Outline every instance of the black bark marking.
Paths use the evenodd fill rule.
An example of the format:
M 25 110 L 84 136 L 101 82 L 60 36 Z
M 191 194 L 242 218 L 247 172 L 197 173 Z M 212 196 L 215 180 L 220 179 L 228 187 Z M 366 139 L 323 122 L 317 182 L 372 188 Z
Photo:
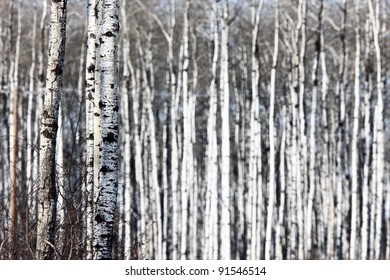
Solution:
M 113 171 L 113 170 L 109 168 L 105 165 L 103 165 L 100 170 L 100 172 L 105 173 Z
M 87 138 L 87 140 L 93 140 L 94 138 L 94 134 L 92 133 L 90 133 Z
M 103 217 L 99 214 L 96 214 L 95 219 L 96 222 L 99 223 L 103 222 L 104 221 Z
M 107 31 L 105 34 L 102 35 L 109 37 L 114 37 L 115 36 L 111 31 Z
M 87 69 L 89 73 L 91 73 L 95 71 L 95 66 L 92 62 L 88 67 Z
M 60 65 L 56 65 L 56 66 L 53 70 L 52 68 L 52 72 L 54 72 L 56 76 L 58 76 L 62 75 L 63 71 L 62 67 Z
M 110 143 L 116 142 L 117 140 L 117 136 L 113 133 L 111 132 L 106 135 L 108 136 L 103 137 L 103 142 Z
M 100 109 L 104 109 L 106 107 L 106 103 L 105 105 L 102 101 L 99 101 L 99 107 Z
M 49 139 L 52 139 L 53 135 L 53 133 L 46 129 L 46 131 L 45 129 L 42 133 L 42 136 Z

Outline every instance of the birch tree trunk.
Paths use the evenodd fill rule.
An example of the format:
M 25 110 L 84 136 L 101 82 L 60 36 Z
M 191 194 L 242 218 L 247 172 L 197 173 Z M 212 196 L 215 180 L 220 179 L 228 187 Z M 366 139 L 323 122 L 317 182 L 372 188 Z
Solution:
M 221 36 L 221 82 L 220 86 L 221 94 L 221 109 L 222 127 L 221 136 L 222 140 L 221 145 L 221 218 L 220 239 L 221 243 L 220 260 L 226 260 L 231 258 L 230 245 L 230 130 L 229 119 L 230 115 L 229 110 L 230 105 L 229 84 L 229 68 L 228 64 L 229 60 L 228 45 L 229 26 L 228 19 L 229 14 L 228 7 L 228 0 L 223 1 L 223 8 L 221 22 L 222 33 Z
M 10 122 L 10 145 L 11 143 L 10 152 L 10 184 L 11 182 L 10 191 L 10 200 L 9 204 L 10 210 L 10 258 L 15 260 L 16 256 L 16 232 L 17 216 L 16 207 L 17 185 L 17 178 L 18 154 L 18 132 L 19 118 L 18 114 L 19 102 L 19 84 L 18 80 L 19 70 L 20 46 L 21 32 L 21 1 L 19 0 L 17 2 L 18 17 L 16 45 L 14 66 L 14 70 L 11 88 L 12 99 L 12 109 L 10 113 L 10 118 L 13 118 Z
M 371 119 L 370 115 L 371 109 L 372 76 L 372 66 L 369 59 L 371 46 L 370 45 L 370 25 L 368 20 L 366 20 L 365 41 L 366 46 L 365 57 L 365 83 L 364 106 L 364 162 L 363 171 L 362 194 L 362 215 L 361 238 L 361 259 L 365 260 L 369 258 L 368 252 L 369 248 L 369 238 L 370 232 L 369 228 L 370 220 L 369 216 L 370 210 L 370 190 L 369 185 L 371 153 L 372 142 Z
M 219 38 L 217 28 L 217 18 L 218 8 L 217 3 L 213 1 L 212 5 L 211 28 L 211 32 L 213 37 L 213 41 L 212 72 L 209 94 L 209 112 L 207 124 L 207 165 L 206 207 L 205 214 L 204 235 L 205 241 L 203 253 L 203 259 L 216 259 L 218 250 L 218 243 L 215 237 L 217 234 L 217 184 L 218 174 L 217 151 L 217 133 L 216 129 L 217 107 L 216 84 L 216 73 L 219 54 Z
M 27 141 L 26 152 L 26 175 L 28 200 L 27 205 L 28 205 L 27 212 L 29 217 L 32 213 L 35 217 L 35 212 L 33 212 L 31 201 L 34 196 L 33 190 L 33 186 L 35 182 L 33 174 L 34 174 L 34 135 L 39 133 L 35 130 L 34 131 L 35 125 L 33 124 L 34 116 L 34 106 L 37 102 L 37 98 L 35 90 L 36 86 L 36 81 L 35 77 L 36 73 L 36 47 L 37 21 L 37 12 L 36 7 L 34 7 L 32 39 L 33 44 L 31 52 L 31 65 L 29 75 L 29 81 L 30 79 L 28 96 L 27 113 L 28 114 L 27 119 L 26 128 L 27 126 L 27 136 L 26 143 Z M 29 231 L 30 221 L 26 225 L 26 230 Z
M 272 237 L 272 226 L 274 218 L 274 211 L 276 191 L 275 158 L 275 127 L 274 123 L 275 103 L 275 89 L 276 69 L 278 61 L 279 41 L 279 1 L 277 0 L 275 4 L 275 22 L 274 45 L 274 49 L 272 67 L 271 71 L 270 92 L 269 124 L 269 133 L 270 153 L 269 162 L 270 166 L 269 177 L 268 203 L 267 212 L 267 226 L 266 233 L 265 256 L 266 261 L 273 258 L 272 253 L 271 247 Z
M 261 128 L 259 102 L 259 94 L 258 90 L 259 86 L 259 74 L 258 43 L 258 36 L 260 21 L 260 15 L 263 7 L 264 1 L 261 0 L 256 3 L 252 1 L 251 14 L 252 31 L 251 54 L 251 61 L 252 65 L 251 78 L 252 99 L 250 112 L 249 153 L 249 173 L 248 194 L 247 199 L 249 203 L 247 205 L 247 214 L 249 218 L 247 229 L 248 242 L 249 244 L 247 248 L 247 257 L 251 259 L 260 259 L 260 244 L 261 236 L 257 235 L 259 225 L 258 221 L 262 218 L 257 214 L 262 212 L 257 210 L 261 207 L 262 193 L 262 188 L 261 165 L 257 164 L 261 162 Z
M 188 83 L 189 47 L 189 38 L 188 13 L 190 5 L 190 1 L 186 1 L 184 14 L 183 33 L 183 51 L 184 53 L 182 65 L 183 105 L 183 147 L 181 181 L 181 250 L 180 248 L 181 259 L 187 259 L 187 253 L 188 243 L 187 238 L 188 216 L 188 195 L 191 190 L 191 183 L 192 179 L 190 176 L 190 169 L 192 164 L 189 150 L 193 147 L 190 146 L 191 138 L 191 119 L 189 109 L 191 105 L 189 102 Z
M 85 216 L 86 238 L 85 242 L 86 248 L 86 259 L 92 259 L 93 253 L 92 238 L 93 240 L 94 209 L 94 193 L 95 189 L 94 180 L 94 121 L 94 109 L 96 100 L 95 99 L 96 92 L 95 89 L 95 68 L 96 58 L 95 39 L 97 35 L 96 32 L 96 17 L 95 10 L 96 0 L 88 0 L 87 23 L 87 39 L 86 62 L 86 87 L 85 89 L 86 111 L 86 178 L 85 195 L 86 211 Z
M 343 0 L 343 11 L 342 24 L 340 29 L 341 49 L 339 72 L 338 77 L 337 92 L 339 99 L 339 110 L 337 134 L 337 143 L 336 172 L 336 197 L 337 201 L 336 208 L 336 233 L 335 256 L 338 260 L 342 258 L 342 249 L 341 245 L 342 241 L 342 234 L 343 220 L 344 216 L 342 210 L 345 203 L 343 200 L 343 181 L 345 177 L 344 163 L 345 147 L 345 91 L 344 86 L 346 55 L 346 43 L 345 38 L 347 14 L 347 4 L 346 0 Z
M 382 67 L 381 58 L 381 50 L 379 42 L 380 22 L 380 0 L 376 0 L 375 5 L 375 12 L 373 5 L 372 0 L 368 0 L 370 20 L 372 25 L 377 71 L 377 103 L 374 110 L 374 129 L 376 129 L 377 137 L 377 150 L 372 152 L 377 153 L 376 158 L 376 169 L 374 175 L 376 178 L 376 196 L 376 214 L 375 221 L 376 225 L 375 232 L 375 245 L 371 243 L 371 246 L 375 246 L 375 259 L 380 259 L 382 247 L 382 231 L 383 195 L 384 173 L 384 140 L 383 95 Z
M 55 243 L 57 190 L 55 179 L 56 170 L 55 165 L 56 141 L 58 125 L 58 113 L 62 90 L 62 86 L 64 62 L 65 51 L 66 33 L 67 0 L 64 0 L 51 3 L 51 29 L 49 41 L 49 53 L 46 82 L 47 86 L 45 94 L 43 109 L 41 116 L 41 129 L 40 154 L 38 215 L 37 236 L 37 242 L 36 259 L 52 259 L 54 256 Z
M 315 44 L 316 48 L 315 51 L 315 55 L 313 63 L 313 67 L 312 80 L 313 85 L 312 94 L 311 106 L 310 125 L 310 136 L 309 143 L 310 149 L 309 172 L 309 195 L 307 204 L 306 231 L 306 237 L 307 235 L 306 244 L 306 257 L 310 259 L 313 257 L 312 252 L 313 241 L 312 238 L 312 231 L 313 219 L 312 221 L 314 199 L 316 190 L 317 189 L 316 182 L 316 175 L 315 171 L 316 165 L 316 151 L 317 151 L 315 135 L 316 135 L 316 114 L 317 106 L 318 78 L 319 62 L 320 58 L 321 46 L 322 19 L 323 5 L 323 0 L 321 0 L 319 9 L 318 14 L 318 28 L 316 31 L 317 38 Z
M 350 259 L 356 259 L 357 255 L 357 235 L 358 207 L 358 180 L 359 176 L 358 171 L 358 166 L 359 150 L 357 141 L 358 141 L 359 124 L 360 94 L 360 40 L 359 19 L 357 23 L 356 34 L 356 43 L 355 66 L 354 95 L 353 129 L 352 136 L 351 161 L 351 171 L 352 183 L 351 190 L 352 194 L 351 215 L 351 230 L 350 253 Z M 357 8 L 356 14 L 358 14 L 358 10 Z
M 100 157 L 99 186 L 97 197 L 96 206 L 94 232 L 93 237 L 94 259 L 112 259 L 112 247 L 113 231 L 116 207 L 116 201 L 118 186 L 118 79 L 118 44 L 119 22 L 119 0 L 103 0 L 102 5 L 100 29 L 100 51 L 98 55 L 100 56 L 99 64 L 100 76 L 100 97 L 99 106 L 101 113 Z

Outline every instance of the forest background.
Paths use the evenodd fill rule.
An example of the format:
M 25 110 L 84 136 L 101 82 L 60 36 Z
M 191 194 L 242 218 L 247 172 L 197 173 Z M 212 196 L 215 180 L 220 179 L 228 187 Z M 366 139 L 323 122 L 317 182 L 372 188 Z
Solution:
M 32 1 L 2 0 L 0 7 L 0 259 L 363 259 L 390 259 L 390 99 L 388 80 L 390 74 L 389 39 L 389 1 L 385 0 L 219 0 L 88 0 Z

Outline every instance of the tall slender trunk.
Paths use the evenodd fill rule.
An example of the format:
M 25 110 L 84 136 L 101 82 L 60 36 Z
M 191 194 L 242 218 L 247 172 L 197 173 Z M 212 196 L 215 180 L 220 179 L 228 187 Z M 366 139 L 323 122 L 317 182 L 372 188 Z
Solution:
M 345 79 L 346 49 L 346 43 L 345 38 L 347 14 L 347 4 L 346 0 L 343 0 L 343 12 L 342 25 L 340 31 L 340 36 L 342 48 L 341 49 L 340 62 L 338 77 L 337 92 L 339 100 L 339 110 L 337 134 L 337 138 L 336 177 L 336 197 L 337 201 L 336 206 L 336 237 L 335 256 L 338 260 L 343 258 L 342 250 L 342 232 L 344 215 L 342 210 L 345 203 L 343 200 L 343 182 L 345 178 L 344 163 L 345 159 L 345 88 L 344 77 Z
M 366 47 L 365 56 L 365 78 L 364 109 L 364 162 L 363 171 L 362 194 L 362 215 L 361 238 L 361 259 L 365 260 L 369 258 L 368 252 L 369 250 L 369 243 L 370 227 L 369 223 L 370 219 L 369 215 L 370 211 L 370 190 L 369 185 L 371 153 L 372 142 L 371 123 L 371 119 L 370 115 L 371 111 L 371 103 L 372 81 L 372 67 L 369 60 L 371 47 L 369 43 L 370 39 L 370 25 L 368 20 L 366 21 L 365 40 Z
M 251 78 L 252 99 L 250 112 L 249 153 L 249 173 L 248 194 L 247 199 L 249 203 L 247 205 L 247 214 L 249 218 L 247 229 L 247 235 L 249 240 L 249 244 L 247 248 L 247 257 L 251 259 L 260 259 L 261 243 L 261 236 L 257 235 L 259 224 L 261 218 L 258 214 L 262 212 L 258 210 L 262 204 L 262 188 L 261 165 L 257 164 L 261 162 L 261 126 L 260 119 L 259 96 L 259 76 L 260 74 L 258 52 L 258 37 L 261 12 L 263 7 L 264 1 L 261 0 L 256 3 L 252 1 L 251 14 L 252 31 L 251 54 L 251 61 L 252 65 Z
M 228 63 L 229 61 L 228 44 L 229 26 L 228 19 L 229 21 L 228 0 L 223 1 L 223 9 L 221 23 L 222 32 L 221 39 L 221 82 L 220 86 L 221 94 L 221 116 L 222 120 L 221 143 L 221 219 L 220 238 L 221 244 L 220 259 L 226 260 L 231 258 L 230 245 L 230 176 L 230 123 L 229 119 L 230 115 L 229 110 L 230 106 L 229 75 Z
M 189 37 L 188 14 L 190 5 L 190 1 L 186 1 L 184 14 L 183 33 L 183 50 L 184 54 L 182 64 L 182 78 L 183 118 L 183 146 L 181 180 L 181 250 L 180 248 L 181 259 L 186 259 L 188 254 L 187 250 L 188 246 L 187 242 L 188 212 L 188 195 L 191 190 L 191 183 L 192 179 L 190 176 L 190 169 L 192 164 L 189 150 L 192 148 L 190 144 L 191 140 L 191 119 L 189 109 L 192 104 L 189 104 L 188 79 L 189 51 Z
M 56 161 L 55 155 L 56 149 L 56 141 L 58 125 L 58 113 L 62 90 L 62 83 L 64 63 L 66 34 L 67 0 L 64 0 L 51 3 L 51 29 L 49 41 L 49 54 L 47 72 L 46 76 L 47 84 L 41 120 L 40 162 L 39 171 L 39 189 L 37 237 L 37 244 L 36 259 L 51 259 L 54 257 L 55 241 L 56 219 L 57 188 L 55 180 L 56 171 L 55 167 Z
M 85 77 L 86 81 L 85 95 L 86 107 L 86 178 L 85 195 L 86 211 L 85 216 L 86 238 L 85 242 L 86 248 L 86 259 L 92 259 L 93 253 L 92 241 L 93 237 L 94 209 L 94 188 L 95 190 L 94 180 L 94 115 L 95 99 L 95 75 L 96 51 L 95 47 L 96 29 L 96 17 L 95 10 L 96 0 L 88 0 L 87 30 L 86 71 Z
M 209 111 L 207 127 L 207 161 L 206 165 L 207 171 L 206 201 L 204 235 L 205 241 L 203 253 L 203 259 L 216 259 L 218 248 L 218 243 L 215 239 L 217 232 L 217 186 L 218 174 L 217 151 L 217 129 L 216 125 L 217 111 L 216 80 L 216 75 L 219 52 L 219 37 L 217 29 L 217 19 L 218 7 L 216 2 L 212 2 L 211 31 L 213 38 L 213 42 L 212 71 L 211 81 L 209 93 Z
M 383 194 L 384 172 L 384 129 L 383 86 L 382 75 L 381 50 L 379 41 L 380 25 L 380 0 L 375 0 L 375 12 L 373 5 L 372 0 L 368 0 L 370 19 L 372 25 L 377 71 L 377 102 L 374 111 L 374 129 L 376 129 L 377 139 L 376 145 L 377 149 L 373 151 L 376 155 L 376 169 L 374 169 L 374 175 L 376 178 L 376 186 L 374 185 L 376 189 L 376 194 L 375 201 L 376 199 L 375 234 L 375 244 L 371 245 L 375 247 L 375 259 L 380 259 L 382 255 L 382 232 Z
M 16 210 L 17 182 L 17 178 L 18 146 L 18 132 L 19 118 L 18 114 L 19 102 L 19 84 L 18 80 L 19 70 L 20 46 L 21 32 L 21 1 L 17 0 L 18 19 L 16 45 L 13 78 L 11 88 L 11 93 L 13 96 L 11 105 L 12 109 L 10 113 L 10 118 L 12 118 L 12 121 L 10 121 L 10 145 L 11 143 L 10 152 L 10 184 L 11 182 L 10 191 L 10 200 L 9 204 L 10 210 L 10 258 L 15 260 L 16 256 L 16 247 L 17 249 L 16 236 L 17 214 Z
M 265 250 L 265 259 L 268 260 L 273 258 L 271 245 L 272 239 L 272 230 L 273 226 L 275 201 L 276 194 L 275 155 L 275 126 L 274 121 L 275 105 L 276 69 L 278 61 L 279 43 L 279 1 L 277 0 L 275 4 L 275 21 L 274 44 L 274 49 L 271 73 L 270 90 L 270 97 L 269 120 L 269 143 L 270 147 L 269 164 L 269 181 L 268 196 L 267 219 L 266 237 Z
M 100 154 L 99 186 L 96 203 L 93 248 L 94 246 L 94 259 L 112 259 L 113 226 L 114 227 L 116 204 L 116 200 L 118 188 L 118 114 L 118 46 L 119 20 L 119 0 L 103 0 L 100 27 L 100 50 L 98 55 L 100 56 L 99 64 L 100 76 L 100 97 L 99 106 L 101 114 Z
M 316 135 L 316 116 L 317 106 L 318 78 L 319 62 L 320 58 L 321 46 L 322 19 L 323 7 L 323 0 L 321 0 L 319 9 L 318 14 L 318 27 L 316 31 L 317 35 L 315 46 L 316 46 L 314 59 L 313 64 L 312 82 L 313 84 L 311 105 L 309 145 L 310 147 L 309 170 L 309 195 L 307 203 L 306 231 L 306 257 L 312 259 L 313 255 L 312 249 L 313 245 L 312 231 L 313 227 L 313 208 L 315 195 L 317 187 L 316 184 L 316 174 L 315 170 L 316 166 L 316 151 L 317 151 L 315 135 Z
M 351 163 L 351 171 L 352 183 L 351 190 L 352 194 L 351 215 L 351 230 L 350 253 L 350 259 L 356 259 L 357 255 L 357 234 L 358 208 L 358 176 L 359 178 L 358 170 L 359 164 L 358 166 L 359 149 L 357 141 L 358 141 L 359 124 L 360 102 L 360 40 L 359 27 L 357 27 L 356 31 L 356 43 L 355 66 L 354 95 L 353 129 L 352 136 Z M 358 21 L 356 26 L 359 26 L 359 21 Z M 358 9 L 356 13 L 358 15 Z

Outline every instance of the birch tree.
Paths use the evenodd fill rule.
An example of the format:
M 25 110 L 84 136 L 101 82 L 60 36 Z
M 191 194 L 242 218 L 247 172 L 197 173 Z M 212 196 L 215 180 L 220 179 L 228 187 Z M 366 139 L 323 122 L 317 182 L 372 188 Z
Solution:
M 85 215 L 86 221 L 85 220 L 86 234 L 86 259 L 92 259 L 93 251 L 92 242 L 93 234 L 94 212 L 94 189 L 95 191 L 94 179 L 94 124 L 95 88 L 95 70 L 96 52 L 95 48 L 96 28 L 96 4 L 95 0 L 89 0 L 87 8 L 87 39 L 86 62 L 86 72 L 85 76 L 86 82 L 85 94 L 86 106 L 86 178 L 85 201 L 86 205 L 85 210 L 86 211 Z
M 119 0 L 103 0 L 102 5 L 100 28 L 100 49 L 98 54 L 100 57 L 99 63 L 100 77 L 100 96 L 99 107 L 101 112 L 100 159 L 99 184 L 96 205 L 93 246 L 94 252 L 94 259 L 112 259 L 112 248 L 113 230 L 116 206 L 116 201 L 118 186 L 118 156 L 117 152 L 118 140 L 118 53 L 119 13 Z
M 18 112 L 19 104 L 19 84 L 18 80 L 19 70 L 20 46 L 21 34 L 21 1 L 19 0 L 17 2 L 18 17 L 17 24 L 17 32 L 15 56 L 14 67 L 14 72 L 13 74 L 11 94 L 12 94 L 11 103 L 12 108 L 10 111 L 10 118 L 13 118 L 10 122 L 10 141 L 11 145 L 10 150 L 11 154 L 10 155 L 10 182 L 11 184 L 10 197 L 10 258 L 15 260 L 16 256 L 16 232 L 17 216 L 16 207 L 17 185 L 17 177 L 16 170 L 17 172 L 18 154 L 18 136 L 19 116 Z
M 229 60 L 228 44 L 229 28 L 229 22 L 228 0 L 223 1 L 223 8 L 221 22 L 222 33 L 221 36 L 221 81 L 220 87 L 221 93 L 221 109 L 222 129 L 221 136 L 222 140 L 221 147 L 221 220 L 220 238 L 221 242 L 221 254 L 220 258 L 224 260 L 230 259 L 230 179 L 230 123 L 229 119 L 230 115 L 229 110 L 230 106 L 229 75 L 229 68 L 228 64 Z
M 45 96 L 41 118 L 41 130 L 40 155 L 38 215 L 37 236 L 37 242 L 36 259 L 51 259 L 54 257 L 55 241 L 56 219 L 57 188 L 55 180 L 56 171 L 55 166 L 56 141 L 58 125 L 58 113 L 62 90 L 66 35 L 67 0 L 56 1 L 51 3 L 51 20 L 49 44 L 49 54 L 46 78 L 46 89 Z
M 265 259 L 269 260 L 272 256 L 271 248 L 272 228 L 274 217 L 275 195 L 276 191 L 275 180 L 276 182 L 275 175 L 275 129 L 274 125 L 275 97 L 275 89 L 276 69 L 278 60 L 279 42 L 279 1 L 277 0 L 275 4 L 275 22 L 274 45 L 274 49 L 272 65 L 271 73 L 270 90 L 270 97 L 269 120 L 269 132 L 270 154 L 270 162 L 268 198 L 267 217 L 266 241 L 265 248 Z
M 354 101 L 353 124 L 352 144 L 351 157 L 351 172 L 352 182 L 351 191 L 352 195 L 351 214 L 351 230 L 350 259 L 356 259 L 357 255 L 357 232 L 358 210 L 358 166 L 359 148 L 357 144 L 358 139 L 359 125 L 360 94 L 360 38 L 359 21 L 357 17 L 358 23 L 355 31 L 356 35 L 355 73 L 354 88 Z M 358 14 L 358 8 L 357 10 L 356 14 Z

